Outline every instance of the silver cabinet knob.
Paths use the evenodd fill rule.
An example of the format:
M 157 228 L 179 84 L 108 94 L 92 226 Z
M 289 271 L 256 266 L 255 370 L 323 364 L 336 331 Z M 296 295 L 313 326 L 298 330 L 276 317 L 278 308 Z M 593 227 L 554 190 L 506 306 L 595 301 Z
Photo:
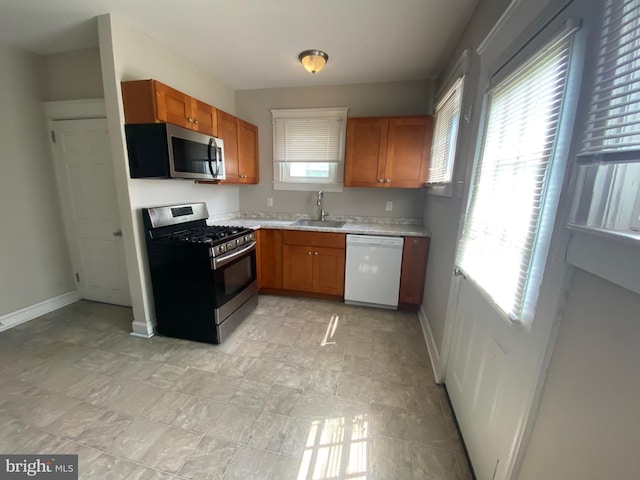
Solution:
M 194 122 L 195 124 L 199 124 L 199 123 L 198 119 L 195 119 Z
M 315 253 L 313 254 L 317 256 L 318 254 L 318 252 L 313 252 Z
M 192 117 L 188 117 L 187 121 L 192 123 L 193 122 L 193 118 Z
M 382 183 L 384 182 L 384 179 L 378 179 L 377 182 Z
M 114 237 L 122 237 L 123 234 L 121 229 L 114 231 L 113 234 Z

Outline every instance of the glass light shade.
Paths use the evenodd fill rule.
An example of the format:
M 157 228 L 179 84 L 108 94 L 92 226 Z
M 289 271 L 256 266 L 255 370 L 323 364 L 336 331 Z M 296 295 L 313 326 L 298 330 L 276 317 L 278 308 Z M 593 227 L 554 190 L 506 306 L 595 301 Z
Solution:
M 328 55 L 321 51 L 315 50 L 303 51 L 299 56 L 299 59 L 307 71 L 313 74 L 322 70 L 328 59 Z

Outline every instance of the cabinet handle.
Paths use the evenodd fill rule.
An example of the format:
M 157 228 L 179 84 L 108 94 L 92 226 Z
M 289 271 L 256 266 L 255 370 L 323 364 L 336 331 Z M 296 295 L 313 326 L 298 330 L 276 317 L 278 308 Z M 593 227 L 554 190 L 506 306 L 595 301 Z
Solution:
M 317 256 L 318 254 L 318 252 L 313 252 L 315 253 L 313 254 Z
M 382 183 L 384 182 L 384 179 L 378 179 L 377 182 Z
M 187 121 L 192 123 L 193 122 L 193 118 L 192 117 L 188 117 Z
M 387 183 L 388 183 L 392 180 L 390 179 L 386 179 L 384 180 L 386 184 Z
M 195 119 L 194 122 L 195 124 L 199 124 L 199 123 L 198 119 Z
M 310 251 L 309 250 L 308 255 L 311 255 L 313 253 Z

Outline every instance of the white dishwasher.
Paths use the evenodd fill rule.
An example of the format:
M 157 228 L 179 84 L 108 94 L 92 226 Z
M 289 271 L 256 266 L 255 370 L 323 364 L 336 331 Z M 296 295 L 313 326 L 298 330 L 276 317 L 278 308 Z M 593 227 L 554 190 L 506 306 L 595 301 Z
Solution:
M 347 235 L 346 243 L 345 288 L 345 303 L 393 309 L 397 309 L 398 303 L 399 290 L 403 243 L 403 237 L 395 237 L 360 235 Z

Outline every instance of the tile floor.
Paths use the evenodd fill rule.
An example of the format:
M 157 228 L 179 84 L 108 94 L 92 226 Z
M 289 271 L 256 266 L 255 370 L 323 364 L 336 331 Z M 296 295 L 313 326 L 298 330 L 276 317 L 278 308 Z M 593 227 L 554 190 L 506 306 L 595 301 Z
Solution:
M 261 295 L 259 307 L 223 345 L 216 346 L 162 337 L 143 339 L 130 336 L 131 309 L 82 301 L 0 334 L 0 453 L 79 453 L 80 479 L 196 480 L 307 479 L 327 480 L 348 479 L 394 480 L 409 479 L 467 479 L 471 478 L 443 389 L 434 380 L 416 315 L 305 299 Z

